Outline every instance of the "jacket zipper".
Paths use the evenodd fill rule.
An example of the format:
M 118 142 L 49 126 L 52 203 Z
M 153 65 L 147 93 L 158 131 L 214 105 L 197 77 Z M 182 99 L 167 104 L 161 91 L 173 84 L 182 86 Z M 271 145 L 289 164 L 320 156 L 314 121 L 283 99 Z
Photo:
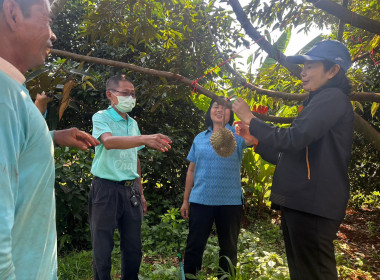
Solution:
M 309 150 L 307 145 L 306 150 L 306 161 L 308 173 L 308 180 L 311 180 L 310 163 L 309 165 Z

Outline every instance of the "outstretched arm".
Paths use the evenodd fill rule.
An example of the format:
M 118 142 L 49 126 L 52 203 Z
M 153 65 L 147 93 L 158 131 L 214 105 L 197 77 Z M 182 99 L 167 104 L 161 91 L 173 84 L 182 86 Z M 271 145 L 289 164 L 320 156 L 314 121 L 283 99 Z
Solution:
M 62 146 L 69 146 L 76 147 L 82 150 L 85 150 L 92 146 L 97 146 L 99 143 L 99 141 L 89 134 L 76 128 L 71 128 L 63 130 L 58 130 L 54 132 L 54 137 L 53 139 L 56 144 Z
M 171 139 L 167 136 L 162 134 L 144 135 L 130 136 L 114 136 L 109 132 L 105 132 L 100 137 L 102 143 L 106 149 L 127 149 L 136 147 L 144 145 L 157 150 L 164 152 L 168 151 L 171 147 L 170 143 L 172 143 Z

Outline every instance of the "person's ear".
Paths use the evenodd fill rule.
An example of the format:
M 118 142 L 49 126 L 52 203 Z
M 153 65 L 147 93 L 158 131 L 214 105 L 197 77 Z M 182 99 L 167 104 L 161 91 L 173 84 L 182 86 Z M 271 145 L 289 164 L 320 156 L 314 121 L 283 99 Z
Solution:
M 14 31 L 17 29 L 18 25 L 22 20 L 23 18 L 23 14 L 20 7 L 18 3 L 13 0 L 4 0 L 3 7 L 3 13 L 7 24 L 12 31 Z
M 336 75 L 337 75 L 341 68 L 340 65 L 336 64 L 334 65 L 329 69 L 328 78 L 330 79 L 334 77 Z
M 112 93 L 110 91 L 106 91 L 106 95 L 107 99 L 112 100 Z
M 107 99 L 111 102 L 112 105 L 114 102 L 112 97 L 112 93 L 110 91 L 106 91 L 106 95 Z

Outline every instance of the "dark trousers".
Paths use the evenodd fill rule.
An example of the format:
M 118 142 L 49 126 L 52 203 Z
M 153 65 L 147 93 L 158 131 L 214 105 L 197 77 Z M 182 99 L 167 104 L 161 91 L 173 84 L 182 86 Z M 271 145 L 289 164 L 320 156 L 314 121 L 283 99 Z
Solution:
M 237 243 L 240 230 L 242 210 L 242 205 L 211 206 L 192 203 L 190 204 L 189 221 L 189 233 L 187 241 L 187 245 L 184 258 L 184 269 L 185 273 L 189 273 L 194 275 L 201 269 L 203 253 L 214 222 L 215 221 L 218 238 L 220 250 L 219 253 L 219 267 L 225 271 L 230 271 L 228 262 L 224 256 L 227 256 L 231 261 L 234 266 L 236 266 L 237 260 Z M 221 274 L 219 271 L 219 277 Z
M 123 280 L 137 280 L 142 256 L 141 231 L 141 225 L 143 216 L 139 188 L 136 182 L 130 188 L 112 181 L 94 177 L 89 195 L 89 217 L 93 250 L 93 264 L 94 280 L 111 280 L 110 274 L 111 270 L 111 254 L 114 244 L 113 240 L 115 228 L 118 228 L 120 235 L 120 244 L 122 263 L 121 267 Z M 133 188 L 139 201 L 139 206 L 132 206 L 130 200 L 132 188 Z
M 281 207 L 282 216 L 281 220 L 290 275 L 292 280 L 338 280 L 333 242 L 339 229 L 340 221 L 336 221 L 319 216 L 302 212 L 287 208 Z

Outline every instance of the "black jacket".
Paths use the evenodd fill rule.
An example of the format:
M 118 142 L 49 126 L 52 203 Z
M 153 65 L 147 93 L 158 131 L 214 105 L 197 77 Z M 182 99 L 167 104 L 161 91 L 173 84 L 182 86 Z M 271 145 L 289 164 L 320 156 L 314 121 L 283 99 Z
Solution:
M 305 107 L 289 128 L 279 128 L 268 124 L 256 118 L 252 119 L 250 126 L 250 133 L 259 139 L 259 143 L 255 151 L 261 155 L 264 160 L 277 165 L 274 175 L 271 194 L 271 200 L 274 204 L 340 221 L 344 218 L 346 208 L 349 197 L 348 163 L 350 158 L 353 134 L 353 122 L 354 118 L 352 106 L 347 95 L 337 88 L 327 88 L 315 92 L 311 92 L 309 98 L 305 103 Z

